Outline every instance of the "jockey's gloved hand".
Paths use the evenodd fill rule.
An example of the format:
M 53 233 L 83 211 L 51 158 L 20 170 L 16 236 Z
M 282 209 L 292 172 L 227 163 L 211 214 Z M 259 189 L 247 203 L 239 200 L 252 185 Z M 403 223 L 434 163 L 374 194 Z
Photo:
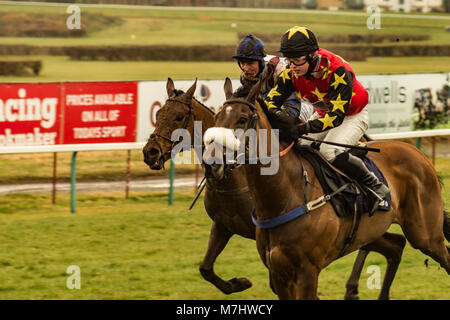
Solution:
M 290 135 L 293 140 L 297 140 L 309 132 L 307 123 L 300 123 L 290 128 Z
M 278 129 L 289 132 L 290 129 L 298 123 L 299 119 L 295 117 L 286 110 L 284 110 L 276 108 L 269 108 L 267 114 L 270 122 L 273 128 Z

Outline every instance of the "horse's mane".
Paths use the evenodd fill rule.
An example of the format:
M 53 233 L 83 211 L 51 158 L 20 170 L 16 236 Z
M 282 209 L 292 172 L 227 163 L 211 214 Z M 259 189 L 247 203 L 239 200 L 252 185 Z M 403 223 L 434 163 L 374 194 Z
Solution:
M 441 190 L 444 188 L 444 181 L 443 177 L 437 174 L 437 176 Z
M 257 100 L 261 108 L 263 109 L 264 113 L 268 114 L 267 113 L 268 109 L 267 110 L 267 106 L 264 101 L 262 97 L 258 97 Z
M 215 112 L 201 102 L 197 99 L 194 96 L 193 98 L 194 100 L 207 110 L 214 116 L 215 114 Z

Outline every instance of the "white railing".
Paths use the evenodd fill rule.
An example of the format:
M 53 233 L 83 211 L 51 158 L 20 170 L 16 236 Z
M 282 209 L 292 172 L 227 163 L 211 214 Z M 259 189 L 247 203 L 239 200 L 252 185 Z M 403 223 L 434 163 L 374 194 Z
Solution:
M 119 150 L 127 150 L 142 149 L 146 143 L 144 142 L 135 142 L 131 143 L 121 143 L 87 144 L 78 144 L 56 145 L 34 146 L 16 146 L 0 147 L 0 154 L 32 153 L 39 153 L 46 152 L 50 153 L 57 152 L 65 152 L 88 151 L 96 151 Z
M 368 134 L 369 137 L 375 140 L 387 140 L 398 139 L 417 138 L 428 137 L 445 136 L 450 135 L 450 129 L 436 129 L 434 130 L 409 131 L 407 132 L 385 133 L 375 134 Z

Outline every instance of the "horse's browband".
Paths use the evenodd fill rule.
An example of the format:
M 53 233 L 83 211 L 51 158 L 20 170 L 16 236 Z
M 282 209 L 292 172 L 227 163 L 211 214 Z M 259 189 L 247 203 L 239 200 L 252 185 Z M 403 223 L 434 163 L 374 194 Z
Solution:
M 229 104 L 238 103 L 244 104 L 251 108 L 251 110 L 255 112 L 257 111 L 257 107 L 252 103 L 248 101 L 240 99 L 231 99 L 224 102 L 223 105 Z
M 187 106 L 191 109 L 193 109 L 193 104 L 191 99 L 191 103 L 189 103 L 179 100 L 171 98 L 170 98 L 166 100 L 166 102 L 168 101 L 177 102 L 183 104 Z

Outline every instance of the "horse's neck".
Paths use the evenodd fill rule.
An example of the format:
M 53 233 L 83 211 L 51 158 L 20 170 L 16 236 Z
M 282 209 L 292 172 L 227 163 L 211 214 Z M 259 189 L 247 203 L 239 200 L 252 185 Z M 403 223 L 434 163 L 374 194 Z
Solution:
M 302 163 L 306 163 L 291 149 L 284 155 L 280 157 L 280 153 L 276 154 L 271 154 L 269 150 L 267 154 L 278 158 L 278 170 L 273 174 L 261 175 L 261 168 L 269 166 L 258 163 L 257 165 L 247 165 L 245 166 L 248 183 L 251 193 L 258 205 L 258 211 L 260 215 L 259 219 L 269 219 L 282 213 L 304 203 L 303 191 L 305 184 L 305 179 L 303 173 L 304 167 Z M 268 120 L 260 108 L 258 126 L 261 129 L 265 129 L 270 133 L 272 128 Z M 280 142 L 278 152 L 285 150 L 289 145 Z M 269 141 L 278 138 L 272 137 L 266 140 L 268 145 L 267 148 L 271 149 Z
M 245 176 L 244 167 L 240 167 L 230 171 L 225 174 L 224 178 L 216 182 L 207 180 L 207 187 L 212 190 L 219 192 L 230 193 L 234 193 L 241 194 L 249 191 L 247 180 Z
M 279 159 L 279 165 L 277 173 L 272 175 L 261 175 L 261 168 L 264 166 L 260 164 L 254 165 L 245 165 L 247 180 L 251 194 L 256 204 L 258 219 L 263 220 L 273 218 L 298 206 L 304 204 L 304 196 L 305 180 L 302 169 L 302 165 L 292 149 L 288 154 Z
M 195 124 L 192 128 L 191 135 L 191 148 L 193 148 L 197 155 L 197 156 L 201 162 L 202 156 L 202 151 L 204 150 L 203 137 L 206 130 L 214 126 L 214 113 L 194 98 L 192 98 L 194 113 L 194 117 L 195 121 L 201 121 L 201 132 L 197 131 L 198 130 Z
M 203 133 L 208 129 L 214 126 L 214 113 L 205 106 L 200 103 L 200 102 L 193 98 L 194 113 L 197 121 L 201 121 L 202 123 L 202 133 Z

